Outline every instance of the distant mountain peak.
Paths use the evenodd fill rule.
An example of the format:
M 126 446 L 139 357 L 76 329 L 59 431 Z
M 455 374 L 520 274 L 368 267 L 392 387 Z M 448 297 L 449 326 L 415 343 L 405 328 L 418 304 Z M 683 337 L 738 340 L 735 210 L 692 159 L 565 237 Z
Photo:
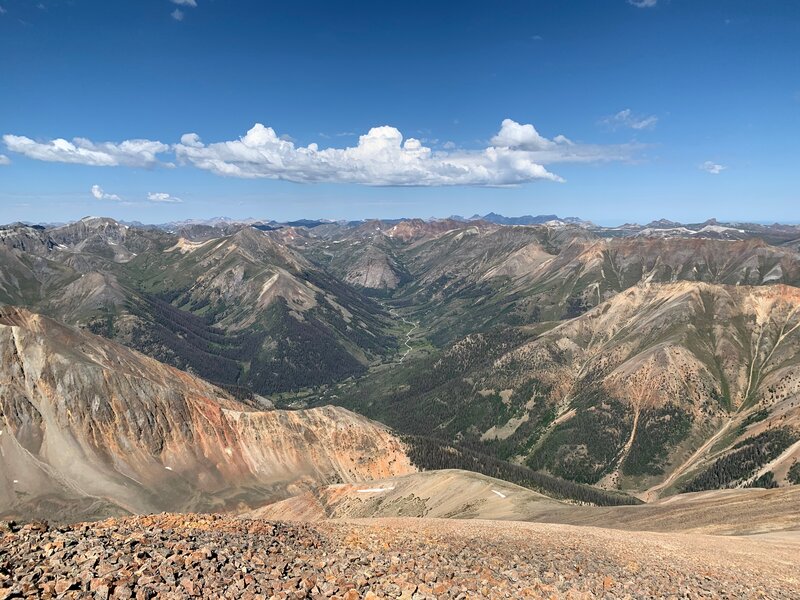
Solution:
M 663 218 L 649 222 L 645 227 L 650 228 L 671 228 L 680 227 L 684 224 L 674 221 Z

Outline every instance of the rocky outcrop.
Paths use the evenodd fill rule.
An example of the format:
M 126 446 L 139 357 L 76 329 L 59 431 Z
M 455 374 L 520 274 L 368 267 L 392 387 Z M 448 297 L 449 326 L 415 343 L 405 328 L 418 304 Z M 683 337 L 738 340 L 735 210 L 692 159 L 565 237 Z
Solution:
M 372 289 L 396 289 L 400 281 L 400 275 L 389 256 L 381 249 L 375 246 L 371 246 L 363 252 L 347 271 L 344 280 L 352 285 Z
M 206 510 L 258 505 L 298 492 L 313 484 L 367 480 L 413 472 L 401 442 L 382 426 L 340 408 L 326 407 L 305 411 L 258 411 L 210 384 L 105 339 L 80 332 L 24 310 L 8 307 L 0 309 L 0 513 L 20 514 L 47 503 L 60 505 L 59 513 L 82 512 L 87 505 L 103 504 L 100 512 L 147 512 L 159 510 Z

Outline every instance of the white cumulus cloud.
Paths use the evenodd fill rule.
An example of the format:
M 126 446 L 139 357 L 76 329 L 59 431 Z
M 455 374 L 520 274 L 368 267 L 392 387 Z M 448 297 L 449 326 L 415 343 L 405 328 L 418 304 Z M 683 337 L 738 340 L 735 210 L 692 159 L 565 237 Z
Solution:
M 196 0 L 171 0 L 174 4 L 192 7 L 193 8 L 197 7 L 197 3 Z
M 180 203 L 184 201 L 179 198 L 172 196 L 168 193 L 160 192 L 149 192 L 147 195 L 147 199 L 152 202 L 171 203 Z
M 375 127 L 359 137 L 358 145 L 352 147 L 320 149 L 315 143 L 300 147 L 276 134 L 272 128 L 257 123 L 241 139 L 204 145 L 196 134 L 186 134 L 175 148 L 177 159 L 222 176 L 280 179 L 297 182 L 329 182 L 392 186 L 425 185 L 507 185 L 540 179 L 561 180 L 524 153 L 510 147 L 491 147 L 479 152 L 435 153 L 416 138 L 404 138 L 398 129 L 388 126 Z
M 98 166 L 152 167 L 160 163 L 155 155 L 169 151 L 169 146 L 160 142 L 143 139 L 126 140 L 120 143 L 106 142 L 96 143 L 84 138 L 74 138 L 71 142 L 61 138 L 43 142 L 39 142 L 24 136 L 5 134 L 2 139 L 9 150 L 36 160 Z
M 9 158 L 6 155 L 0 154 L 0 166 L 5 165 L 9 165 L 11 162 Z
M 91 193 L 93 197 L 99 200 L 104 200 L 121 201 L 121 199 L 118 195 L 106 193 L 99 185 L 96 184 L 91 187 Z
M 360 137 L 356 146 L 340 148 L 333 147 L 322 149 L 315 143 L 298 147 L 291 141 L 281 137 L 270 127 L 257 123 L 241 139 L 205 144 L 196 133 L 185 134 L 174 150 L 179 161 L 222 176 L 279 179 L 303 183 L 318 182 L 350 183 L 384 186 L 434 186 L 453 185 L 496 186 L 511 185 L 538 180 L 563 181 L 559 176 L 547 170 L 544 164 L 560 162 L 585 162 L 628 159 L 632 148 L 622 146 L 610 147 L 574 144 L 562 135 L 550 140 L 540 135 L 533 126 L 506 119 L 488 147 L 482 150 L 434 151 L 415 138 L 404 138 L 399 130 L 390 126 L 375 127 Z
M 718 175 L 723 171 L 727 169 L 727 167 L 723 165 L 715 163 L 712 161 L 706 161 L 698 167 L 702 170 L 714 175 Z
M 182 21 L 184 18 L 184 12 L 181 10 L 176 8 L 175 10 L 170 13 L 172 18 L 177 21 Z
M 639 8 L 651 8 L 656 6 L 658 0 L 628 0 L 628 3 Z
M 501 124 L 501 129 L 491 140 L 492 145 L 526 150 L 542 150 L 551 148 L 557 143 L 541 136 L 532 124 L 521 124 L 516 122 L 511 119 L 505 119 Z
M 614 129 L 623 128 L 627 128 L 635 130 L 646 130 L 653 129 L 658 122 L 658 117 L 653 115 L 647 116 L 635 115 L 631 109 L 627 108 L 613 115 L 601 119 L 603 124 Z

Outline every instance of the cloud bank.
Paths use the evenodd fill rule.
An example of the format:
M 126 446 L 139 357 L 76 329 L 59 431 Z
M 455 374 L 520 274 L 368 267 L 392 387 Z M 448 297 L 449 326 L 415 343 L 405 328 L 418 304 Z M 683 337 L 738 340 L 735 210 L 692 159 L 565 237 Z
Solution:
M 238 139 L 205 144 L 197 133 L 187 133 L 174 145 L 144 139 L 97 143 L 77 137 L 72 142 L 62 139 L 38 142 L 24 136 L 6 135 L 2 138 L 9 150 L 37 160 L 100 166 L 130 166 L 134 167 L 175 166 L 159 159 L 158 155 L 172 151 L 179 163 L 227 177 L 277 179 L 300 183 L 344 183 L 379 186 L 507 186 L 542 180 L 561 182 L 563 178 L 547 169 L 546 165 L 561 163 L 584 163 L 629 160 L 639 147 L 633 144 L 613 145 L 577 144 L 561 134 L 551 139 L 540 134 L 532 124 L 522 124 L 506 118 L 486 148 L 475 150 L 458 149 L 448 143 L 443 150 L 435 150 L 413 137 L 405 138 L 397 128 L 389 126 L 375 127 L 359 137 L 355 146 L 321 148 L 315 143 L 299 147 L 289 136 L 277 134 L 273 128 L 257 123 Z
M 196 133 L 185 134 L 174 148 L 178 161 L 222 176 L 280 179 L 301 183 L 351 183 L 379 186 L 505 186 L 540 180 L 563 181 L 561 177 L 549 171 L 544 165 L 561 162 L 591 162 L 628 159 L 634 148 L 627 146 L 599 146 L 575 144 L 562 135 L 549 140 L 540 135 L 531 124 L 524 125 L 507 118 L 484 150 L 435 151 L 415 138 L 404 139 L 400 131 L 390 126 L 375 127 L 359 137 L 358 144 L 352 147 L 320 149 L 315 143 L 300 147 L 278 135 L 272 128 L 257 123 L 243 136 L 237 140 L 204 144 Z
M 7 134 L 2 137 L 8 150 L 36 160 L 96 166 L 152 167 L 160 163 L 156 155 L 170 150 L 169 146 L 160 142 L 143 139 L 126 140 L 120 143 L 104 142 L 96 143 L 84 138 L 74 138 L 71 142 L 61 138 L 39 143 L 28 137 Z
M 172 3 L 181 6 L 191 8 L 196 8 L 197 4 L 196 0 L 171 0 Z M 185 12 L 179 8 L 177 8 L 171 12 L 170 15 L 173 19 L 180 22 L 184 20 L 185 16 Z
M 91 193 L 94 198 L 98 200 L 104 200 L 117 201 L 127 205 L 136 204 L 136 202 L 126 202 L 118 195 L 105 192 L 100 185 L 95 184 L 91 188 Z M 148 201 L 158 203 L 183 203 L 182 199 L 165 192 L 149 192 L 146 197 Z
M 197 134 L 185 134 L 174 148 L 179 161 L 222 176 L 280 179 L 301 183 L 351 183 L 381 186 L 503 185 L 507 185 L 542 179 L 557 181 L 561 179 L 536 162 L 527 153 L 512 146 L 495 145 L 478 152 L 434 152 L 415 138 L 404 138 L 396 128 L 388 126 L 376 127 L 360 137 L 357 145 L 352 147 L 320 149 L 315 143 L 300 147 L 278 136 L 272 128 L 257 123 L 241 139 L 204 145 Z

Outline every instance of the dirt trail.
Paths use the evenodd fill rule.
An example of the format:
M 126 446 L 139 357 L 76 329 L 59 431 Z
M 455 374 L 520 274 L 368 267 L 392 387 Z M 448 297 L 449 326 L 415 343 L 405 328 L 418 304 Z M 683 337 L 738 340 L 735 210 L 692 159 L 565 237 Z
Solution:
M 397 361 L 396 364 L 401 364 L 412 350 L 411 338 L 415 330 L 419 328 L 419 323 L 410 321 L 401 315 L 394 309 L 383 303 L 381 304 L 392 316 L 406 324 L 411 326 L 411 329 L 406 333 L 406 337 L 404 344 L 407 348 Z
M 403 317 L 400 317 L 403 322 L 409 325 L 412 325 L 412 327 L 406 334 L 406 339 L 404 343 L 407 349 L 404 353 L 400 358 L 398 362 L 402 363 L 407 356 L 413 349 L 410 343 L 412 334 L 418 327 L 418 323 L 414 323 L 408 320 Z

